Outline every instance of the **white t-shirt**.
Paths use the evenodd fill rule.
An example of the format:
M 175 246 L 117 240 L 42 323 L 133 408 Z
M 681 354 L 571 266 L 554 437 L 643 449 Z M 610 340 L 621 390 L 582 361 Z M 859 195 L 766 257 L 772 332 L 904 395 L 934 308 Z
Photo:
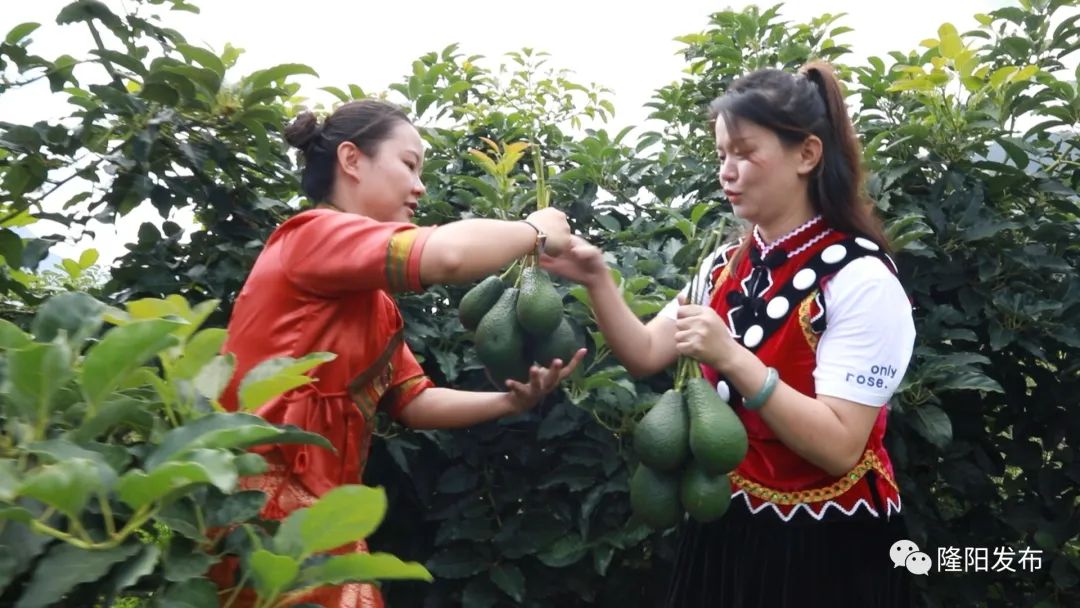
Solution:
M 911 307 L 900 283 L 879 258 L 865 256 L 849 263 L 825 284 L 824 295 L 826 314 L 826 327 L 816 347 L 816 366 L 813 372 L 817 394 L 835 397 L 871 406 L 883 406 L 896 390 L 905 373 L 912 354 L 915 335 Z M 659 316 L 676 319 L 678 300 L 672 300 L 660 311 Z M 702 278 L 694 301 L 707 306 L 707 295 Z M 683 295 L 689 294 L 689 285 L 681 291 Z M 712 263 L 705 263 L 701 267 L 708 270 Z

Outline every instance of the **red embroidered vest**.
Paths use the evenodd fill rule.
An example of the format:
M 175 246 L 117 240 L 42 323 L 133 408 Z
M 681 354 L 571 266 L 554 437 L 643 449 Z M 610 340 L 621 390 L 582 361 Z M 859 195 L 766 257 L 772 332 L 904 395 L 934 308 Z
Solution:
M 816 344 L 825 327 L 825 301 L 821 287 L 847 263 L 865 255 L 878 255 L 894 273 L 894 263 L 871 241 L 830 229 L 820 216 L 766 248 L 756 238 L 735 270 L 728 265 L 739 246 L 724 247 L 717 255 L 710 273 L 710 305 L 725 321 L 736 339 L 755 354 L 764 364 L 775 368 L 784 382 L 805 395 L 816 397 L 813 371 L 816 365 Z M 851 471 L 841 477 L 832 476 L 784 446 L 758 413 L 741 407 L 742 398 L 713 368 L 702 365 L 704 375 L 735 410 L 745 426 L 750 441 L 746 458 L 730 475 L 734 499 L 743 499 L 752 513 L 766 515 L 772 513 L 786 521 L 809 516 L 820 521 L 823 517 L 868 515 L 885 518 L 900 510 L 900 500 L 891 462 L 882 442 L 886 428 L 887 407 L 882 406 L 860 460 Z

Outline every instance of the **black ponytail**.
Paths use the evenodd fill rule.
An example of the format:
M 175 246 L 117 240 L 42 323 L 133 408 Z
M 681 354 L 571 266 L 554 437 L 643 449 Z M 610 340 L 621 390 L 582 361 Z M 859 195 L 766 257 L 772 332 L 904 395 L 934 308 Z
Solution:
M 822 61 L 812 61 L 805 65 L 795 74 L 773 69 L 755 71 L 733 82 L 727 92 L 710 104 L 710 114 L 713 120 L 724 120 L 730 131 L 736 129 L 738 121 L 748 121 L 773 131 L 785 145 L 799 145 L 812 134 L 822 141 L 822 157 L 810 177 L 809 193 L 812 206 L 833 228 L 870 239 L 888 252 L 889 247 L 880 222 L 874 214 L 873 204 L 863 192 L 863 173 L 859 142 L 845 104 L 841 86 L 831 66 Z M 751 240 L 746 238 L 733 260 L 736 265 L 748 247 Z

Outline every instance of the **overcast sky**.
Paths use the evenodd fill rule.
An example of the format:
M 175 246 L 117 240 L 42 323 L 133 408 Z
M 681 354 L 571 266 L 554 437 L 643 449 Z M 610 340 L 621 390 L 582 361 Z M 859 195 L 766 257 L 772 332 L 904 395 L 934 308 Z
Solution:
M 653 91 L 679 78 L 682 63 L 674 37 L 705 29 L 710 12 L 752 4 L 742 1 L 670 0 L 637 4 L 626 0 L 547 0 L 535 2 L 419 0 L 403 1 L 315 0 L 195 0 L 201 14 L 171 13 L 165 24 L 181 32 L 190 42 L 221 50 L 226 41 L 245 50 L 236 69 L 238 75 L 280 63 L 306 63 L 319 72 L 319 78 L 303 77 L 304 93 L 317 96 L 319 86 L 357 84 L 370 92 L 382 90 L 411 71 L 411 62 L 422 54 L 459 42 L 462 53 L 484 55 L 493 69 L 503 53 L 527 46 L 551 53 L 550 65 L 571 70 L 579 82 L 595 82 L 610 88 L 617 113 L 611 129 L 640 123 L 647 113 L 644 107 Z M 999 0 L 909 0 L 902 2 L 871 0 L 797 0 L 784 7 L 781 15 L 798 22 L 823 13 L 847 13 L 840 23 L 855 29 L 839 39 L 854 47 L 856 61 L 893 50 L 912 51 L 924 38 L 935 37 L 938 25 L 951 21 L 961 32 L 977 25 L 972 15 L 1012 3 Z M 22 21 L 42 22 L 31 49 L 47 58 L 65 52 L 81 56 L 90 43 L 85 27 L 55 25 L 55 16 L 68 0 L 4 1 L 0 14 L 0 36 Z M 44 84 L 0 97 L 0 120 L 28 123 L 68 113 L 64 94 L 52 95 Z M 122 243 L 132 236 L 139 223 L 156 215 L 152 208 L 131 214 L 114 230 L 105 226 L 95 243 L 105 263 L 123 253 Z M 89 242 L 55 248 L 59 254 L 72 257 Z M 122 0 L 103 0 L 117 12 L 122 11 Z

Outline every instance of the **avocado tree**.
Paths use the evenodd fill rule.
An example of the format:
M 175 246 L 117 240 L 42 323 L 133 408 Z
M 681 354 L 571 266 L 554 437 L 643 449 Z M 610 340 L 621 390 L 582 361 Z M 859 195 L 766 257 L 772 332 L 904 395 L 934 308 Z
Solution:
M 924 584 L 938 601 L 985 601 L 993 605 L 1067 605 L 1076 601 L 1080 556 L 1077 491 L 1080 471 L 1074 459 L 1080 340 L 1077 330 L 1080 211 L 1080 94 L 1075 67 L 1080 43 L 1079 17 L 1067 2 L 1029 2 L 977 16 L 979 28 L 962 34 L 947 23 L 917 51 L 891 54 L 891 66 L 878 59 L 853 71 L 868 165 L 874 170 L 870 191 L 892 220 L 890 235 L 902 249 L 898 260 L 915 308 L 919 336 L 914 364 L 895 405 L 893 450 L 914 535 L 928 546 L 981 548 L 1004 555 L 1029 549 L 1042 557 L 1039 570 L 940 576 Z
M 1075 323 L 1078 303 L 1078 95 L 1076 81 L 1077 17 L 1066 1 L 1030 0 L 983 15 L 970 33 L 946 26 L 916 49 L 850 66 L 840 17 L 826 14 L 805 24 L 784 22 L 779 7 L 716 12 L 702 31 L 682 37 L 687 70 L 650 101 L 655 131 L 575 129 L 614 110 L 603 87 L 580 84 L 529 48 L 507 55 L 498 69 L 454 46 L 420 56 L 385 96 L 408 107 L 430 146 L 424 178 L 429 194 L 416 219 L 426 225 L 467 217 L 521 217 L 544 189 L 577 230 L 603 249 L 628 305 L 643 318 L 655 313 L 682 287 L 703 239 L 726 215 L 715 178 L 715 153 L 702 108 L 740 74 L 759 67 L 794 68 L 813 56 L 833 60 L 846 82 L 871 173 L 867 188 L 884 216 L 916 314 L 918 344 L 908 377 L 892 404 L 890 443 L 913 540 L 926 549 L 961 547 L 1041 550 L 1042 567 L 1033 572 L 935 573 L 918 581 L 926 605 L 1075 604 L 1079 565 L 1075 398 L 1080 380 Z M 67 120 L 31 125 L 0 124 L 0 185 L 6 210 L 0 232 L 0 290 L 30 312 L 42 297 L 25 283 L 53 240 L 23 238 L 10 229 L 37 216 L 79 224 L 93 215 L 108 220 L 147 200 L 161 210 L 190 209 L 198 223 L 145 226 L 101 295 L 113 304 L 176 293 L 195 301 L 221 299 L 206 323 L 222 325 L 236 292 L 268 232 L 297 205 L 295 167 L 278 134 L 302 91 L 289 78 L 315 70 L 290 63 L 245 75 L 234 74 L 235 49 L 199 49 L 162 24 L 159 6 L 191 10 L 187 3 L 145 0 L 120 13 L 100 2 L 81 0 L 64 8 L 58 21 L 106 33 L 84 57 L 44 58 L 33 54 L 31 23 L 15 27 L 0 46 L 4 91 L 33 78 L 45 79 L 76 108 Z M 567 319 L 583 330 L 590 355 L 562 392 L 528 414 L 456 432 L 414 432 L 382 423 L 365 483 L 385 486 L 390 509 L 371 546 L 426 564 L 434 583 L 390 583 L 383 589 L 393 606 L 653 605 L 662 593 L 673 547 L 673 530 L 653 532 L 630 514 L 629 473 L 637 463 L 628 441 L 639 417 L 674 381 L 671 371 L 635 381 L 612 357 L 593 320 L 582 288 L 555 282 Z M 410 344 L 435 382 L 478 391 L 490 386 L 471 331 L 458 317 L 458 306 L 470 286 L 434 288 L 400 298 Z M 60 219 L 42 213 L 42 202 L 75 174 L 87 184 Z M 471 150 L 492 154 L 488 141 L 501 151 L 519 146 L 520 159 L 501 176 L 490 173 Z M 324 89 L 342 101 L 367 96 L 362 87 L 338 83 Z M 87 68 L 103 69 L 107 80 L 91 84 Z

